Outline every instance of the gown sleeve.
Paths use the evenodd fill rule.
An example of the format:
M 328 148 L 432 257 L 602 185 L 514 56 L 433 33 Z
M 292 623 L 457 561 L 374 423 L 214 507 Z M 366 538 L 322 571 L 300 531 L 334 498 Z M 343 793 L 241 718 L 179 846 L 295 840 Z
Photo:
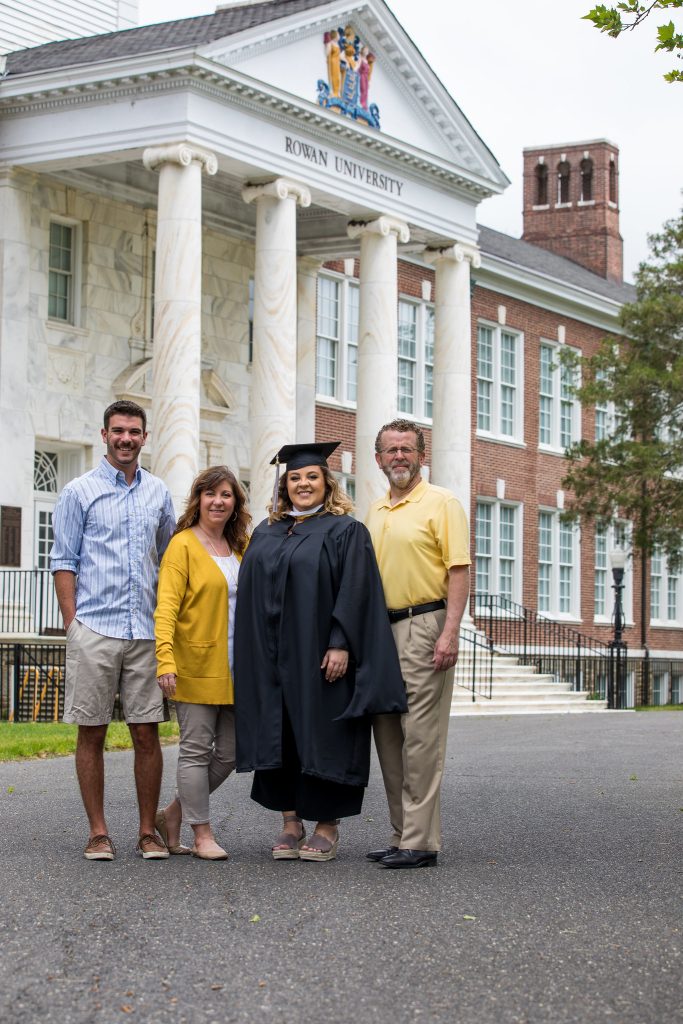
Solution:
M 386 713 L 405 713 L 407 709 L 406 695 L 397 652 L 388 618 L 382 585 L 369 533 L 363 524 L 354 521 L 339 540 L 339 587 L 333 611 L 333 628 L 340 627 L 348 642 L 349 652 L 355 663 L 355 686 L 350 702 L 338 718 L 347 719 Z

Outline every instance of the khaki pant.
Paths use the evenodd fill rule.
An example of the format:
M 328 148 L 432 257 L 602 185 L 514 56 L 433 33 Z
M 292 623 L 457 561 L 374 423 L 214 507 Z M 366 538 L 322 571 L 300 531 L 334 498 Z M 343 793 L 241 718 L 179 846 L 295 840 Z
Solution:
M 407 691 L 409 713 L 402 715 L 377 715 L 373 722 L 373 730 L 387 796 L 391 824 L 393 831 L 389 844 L 404 849 L 435 851 L 440 850 L 440 789 L 443 773 L 453 687 L 453 670 L 435 672 L 432 660 L 435 644 L 443 628 L 446 612 L 439 610 L 399 621 L 391 626 Z

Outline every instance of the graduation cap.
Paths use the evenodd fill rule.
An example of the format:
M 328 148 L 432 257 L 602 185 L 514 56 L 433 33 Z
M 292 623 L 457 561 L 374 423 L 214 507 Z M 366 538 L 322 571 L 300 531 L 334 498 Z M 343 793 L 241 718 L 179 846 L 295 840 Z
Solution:
M 271 461 L 271 465 L 276 465 L 276 471 L 273 495 L 273 510 L 277 509 L 280 465 L 285 463 L 289 471 L 312 465 L 321 466 L 327 466 L 327 459 L 341 443 L 341 441 L 333 441 L 331 442 L 311 442 L 296 444 L 289 444 L 282 447 Z

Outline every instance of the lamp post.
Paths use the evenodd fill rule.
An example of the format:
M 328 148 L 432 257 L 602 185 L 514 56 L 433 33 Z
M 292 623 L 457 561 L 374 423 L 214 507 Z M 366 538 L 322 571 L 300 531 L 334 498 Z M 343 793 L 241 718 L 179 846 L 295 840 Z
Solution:
M 610 652 L 610 665 L 609 684 L 607 697 L 608 709 L 622 709 L 625 701 L 626 667 L 627 645 L 623 639 L 624 621 L 622 596 L 624 587 L 624 574 L 626 559 L 626 553 L 618 548 L 610 552 L 610 564 L 613 580 L 612 588 L 615 594 L 613 619 L 614 625 L 614 635 L 609 644 Z

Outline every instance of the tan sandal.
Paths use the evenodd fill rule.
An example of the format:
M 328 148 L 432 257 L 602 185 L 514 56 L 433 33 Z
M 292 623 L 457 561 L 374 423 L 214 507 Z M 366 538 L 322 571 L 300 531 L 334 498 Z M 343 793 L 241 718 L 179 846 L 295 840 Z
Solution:
M 301 836 L 298 840 L 291 832 L 284 831 L 280 834 L 275 845 L 271 849 L 273 859 L 299 859 L 300 853 L 300 849 L 306 838 L 306 834 L 302 819 L 295 815 L 288 815 L 283 817 L 283 824 L 291 822 L 298 822 L 301 826 Z
M 330 840 L 321 833 L 314 831 L 309 842 L 307 842 L 305 848 L 300 849 L 299 854 L 299 859 L 309 861 L 329 861 L 336 858 L 339 841 L 339 835 L 337 830 L 337 835 L 334 841 Z

